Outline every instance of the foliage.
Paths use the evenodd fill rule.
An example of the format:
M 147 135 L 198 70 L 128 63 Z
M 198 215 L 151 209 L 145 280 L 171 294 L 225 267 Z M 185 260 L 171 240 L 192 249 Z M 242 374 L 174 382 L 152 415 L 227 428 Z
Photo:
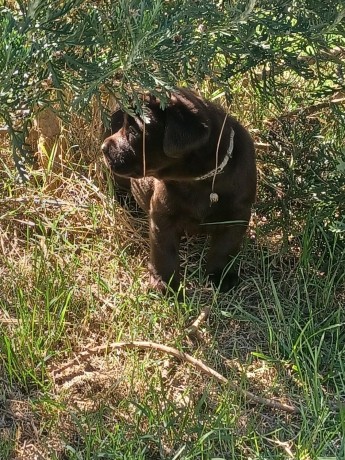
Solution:
M 329 245 L 338 242 L 340 252 L 344 251 L 345 224 L 344 215 L 345 191 L 345 172 L 344 168 L 345 152 L 344 148 L 341 144 L 345 134 L 345 111 L 334 106 L 326 125 L 325 120 L 314 117 L 308 117 L 302 114 L 297 117 L 276 120 L 262 136 L 269 145 L 269 150 L 260 154 L 262 165 L 261 169 L 262 175 L 261 194 L 257 212 L 270 216 L 266 225 L 273 233 L 282 230 L 285 243 L 289 244 L 303 235 L 306 221 L 311 221 L 315 227 L 320 226 L 314 233 L 313 249 L 315 259 L 320 258 L 320 249 L 318 242 L 324 247 L 324 237 L 320 232 L 327 232 Z M 335 127 L 330 120 L 331 116 L 335 118 L 338 132 L 335 136 Z
M 343 85 L 344 65 L 340 58 L 329 53 L 334 47 L 344 45 L 344 8 L 341 0 L 332 0 L 326 4 L 316 0 L 307 0 L 288 2 L 281 0 L 194 1 L 184 0 L 122 0 L 116 1 L 102 0 L 96 3 L 86 0 L 31 0 L 6 1 L 1 9 L 0 32 L 0 116 L 8 126 L 12 136 L 15 159 L 20 172 L 25 173 L 19 160 L 27 155 L 24 139 L 33 112 L 47 105 L 53 106 L 60 116 L 67 116 L 73 111 L 87 110 L 93 97 L 101 103 L 102 92 L 112 93 L 121 105 L 128 109 L 131 104 L 139 106 L 138 90 L 147 90 L 156 94 L 170 89 L 180 81 L 192 85 L 209 84 L 230 96 L 229 84 L 235 76 L 250 71 L 253 79 L 257 79 L 255 69 L 262 68 L 265 93 L 269 96 L 278 95 L 277 78 L 289 70 L 305 78 L 317 77 L 318 83 L 317 95 L 321 97 L 328 91 Z M 314 57 L 319 64 L 312 70 L 301 56 Z

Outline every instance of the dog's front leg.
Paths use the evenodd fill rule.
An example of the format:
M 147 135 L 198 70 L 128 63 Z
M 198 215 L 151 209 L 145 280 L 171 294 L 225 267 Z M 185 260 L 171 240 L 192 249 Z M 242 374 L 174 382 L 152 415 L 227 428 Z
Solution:
M 155 288 L 163 292 L 166 291 L 167 286 L 170 286 L 174 291 L 178 290 L 180 281 L 179 268 L 179 253 L 180 235 L 176 228 L 166 216 L 158 215 L 151 213 L 150 218 L 150 260 L 149 269 L 151 277 L 150 284 Z

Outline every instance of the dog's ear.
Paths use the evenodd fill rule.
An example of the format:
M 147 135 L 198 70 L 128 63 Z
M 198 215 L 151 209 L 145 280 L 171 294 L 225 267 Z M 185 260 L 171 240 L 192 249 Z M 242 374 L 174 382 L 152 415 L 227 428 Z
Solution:
M 164 132 L 163 147 L 164 153 L 168 156 L 177 158 L 188 152 L 192 151 L 199 148 L 207 142 L 209 138 L 209 132 L 208 121 L 202 111 L 191 102 L 184 98 L 179 98 L 174 100 L 166 109 L 165 134 Z
M 118 110 L 111 114 L 111 134 L 113 134 L 120 130 L 122 127 L 124 123 L 124 112 L 120 109 L 118 109 Z

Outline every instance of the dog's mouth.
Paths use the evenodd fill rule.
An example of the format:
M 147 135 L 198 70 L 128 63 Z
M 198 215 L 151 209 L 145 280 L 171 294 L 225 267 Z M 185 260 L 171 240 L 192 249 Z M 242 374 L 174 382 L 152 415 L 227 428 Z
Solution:
M 104 162 L 106 166 L 113 174 L 126 178 L 132 178 L 136 179 L 141 178 L 144 176 L 142 169 L 139 164 L 133 161 L 129 162 L 128 159 L 125 163 L 120 157 L 116 159 L 104 153 L 103 158 Z
M 144 177 L 143 174 L 141 174 L 131 171 L 133 172 L 127 173 L 120 172 L 117 170 L 112 170 L 114 173 L 115 174 L 118 176 L 125 178 L 140 179 Z

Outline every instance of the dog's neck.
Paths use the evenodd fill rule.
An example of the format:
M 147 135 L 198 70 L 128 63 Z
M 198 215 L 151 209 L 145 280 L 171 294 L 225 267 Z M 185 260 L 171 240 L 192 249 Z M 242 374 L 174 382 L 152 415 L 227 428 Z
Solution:
M 198 181 L 207 179 L 213 177 L 214 177 L 219 174 L 222 173 L 228 162 L 230 158 L 232 158 L 233 149 L 234 145 L 234 131 L 231 127 L 230 139 L 229 146 L 223 160 L 220 165 L 215 168 L 209 172 L 201 176 L 196 177 L 194 180 L 198 180 Z

